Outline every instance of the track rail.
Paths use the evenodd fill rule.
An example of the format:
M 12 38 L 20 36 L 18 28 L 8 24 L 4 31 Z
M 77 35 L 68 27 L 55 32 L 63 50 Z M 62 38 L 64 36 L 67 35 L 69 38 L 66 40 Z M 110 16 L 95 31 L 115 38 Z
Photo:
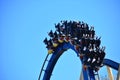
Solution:
M 75 50 L 74 46 L 69 43 L 64 42 L 66 43 L 61 44 L 55 51 L 52 55 L 49 61 L 48 60 L 48 64 L 44 73 L 43 80 L 50 80 L 50 78 L 52 74 L 54 68 L 57 62 L 60 57 L 64 52 L 65 51 L 68 49 L 71 49 L 75 51 L 78 57 L 79 57 L 79 53 Z M 91 78 L 91 80 L 95 80 L 94 74 L 92 69 L 90 69 L 86 70 L 82 69 L 83 71 L 84 76 L 83 74 L 83 76 L 85 80 L 89 80 L 88 77 L 88 71 L 89 73 L 89 78 Z M 47 56 L 44 62 L 39 76 L 38 80 L 40 80 L 41 76 L 41 75 L 43 71 L 44 66 L 47 59 Z M 81 60 L 80 59 L 80 61 L 81 61 Z
M 104 59 L 103 64 L 112 68 L 118 71 L 119 67 L 119 63 L 116 62 L 109 59 Z
M 61 23 L 55 24 L 56 31 L 54 33 L 52 30 L 47 34 L 51 37 L 50 38 L 48 41 L 46 37 L 44 41 L 43 41 L 46 45 L 47 50 L 48 48 L 48 53 L 45 59 L 42 67 L 40 73 L 38 80 L 40 80 L 40 79 L 42 75 L 43 70 L 44 72 L 43 80 L 50 80 L 50 78 L 52 74 L 54 68 L 57 62 L 60 57 L 66 50 L 71 49 L 75 52 L 80 59 L 82 66 L 83 64 L 82 68 L 83 76 L 84 80 L 95 80 L 95 72 L 97 72 L 101 66 L 102 63 L 116 70 L 120 69 L 119 68 L 119 63 L 113 61 L 109 59 L 104 59 L 106 53 L 105 52 L 105 47 L 102 47 L 100 46 L 101 42 L 100 37 L 98 38 L 95 33 L 94 28 L 94 27 L 89 28 L 88 24 L 83 22 L 69 21 L 61 21 Z M 46 68 L 44 71 L 44 67 L 47 61 L 49 62 L 48 63 Z M 49 60 L 48 59 L 48 57 L 51 53 L 51 56 Z M 97 75 L 99 76 L 98 73 Z
M 40 80 L 43 70 L 44 72 L 44 67 L 46 62 L 49 55 L 48 53 L 44 61 L 41 69 L 40 72 L 38 79 L 39 80 Z

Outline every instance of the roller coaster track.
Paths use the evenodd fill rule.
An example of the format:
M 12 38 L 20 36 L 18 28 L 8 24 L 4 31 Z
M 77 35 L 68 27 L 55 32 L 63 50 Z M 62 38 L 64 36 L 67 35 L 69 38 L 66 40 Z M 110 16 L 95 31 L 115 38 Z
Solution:
M 72 45 L 69 41 L 65 41 L 61 43 L 59 43 L 59 44 L 55 49 L 53 53 L 47 54 L 46 58 L 45 59 L 42 67 L 40 73 L 38 80 L 40 80 L 43 72 L 44 72 L 44 74 L 42 80 L 50 80 L 50 78 L 52 74 L 54 68 L 57 62 L 60 57 L 66 50 L 71 49 L 77 54 L 78 58 L 80 58 L 81 64 L 84 64 L 84 62 L 81 58 L 79 53 L 78 50 L 77 51 L 74 45 Z M 85 66 L 82 66 L 83 78 L 85 80 L 96 80 L 95 76 L 94 69 L 90 67 L 85 68 Z M 120 64 L 109 59 L 103 59 L 102 63 L 100 64 L 103 64 L 105 67 L 105 65 L 110 67 L 111 68 L 112 68 L 118 71 L 118 76 L 117 80 L 120 80 L 119 78 L 120 74 L 119 71 L 120 73 Z M 48 56 L 51 55 L 50 59 L 48 61 Z M 45 64 L 47 64 L 47 66 L 45 69 Z M 100 65 L 99 68 L 101 67 Z M 87 64 L 86 66 L 88 66 Z M 112 80 L 111 78 L 110 80 Z
M 103 64 L 108 66 L 116 70 L 119 70 L 119 63 L 116 62 L 109 59 L 104 59 Z

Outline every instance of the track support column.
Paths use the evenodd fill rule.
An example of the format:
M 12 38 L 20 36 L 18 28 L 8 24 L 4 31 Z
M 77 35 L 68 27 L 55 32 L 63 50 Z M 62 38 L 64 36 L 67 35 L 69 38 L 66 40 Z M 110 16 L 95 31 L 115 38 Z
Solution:
M 80 78 L 79 80 L 84 80 L 83 77 L 83 71 L 81 69 Z
M 85 80 L 89 80 L 88 77 L 88 75 L 87 70 L 83 69 L 83 67 L 82 67 L 83 79 Z
M 117 77 L 117 80 L 120 80 L 120 63 L 119 65 Z
M 109 80 L 114 80 L 114 79 L 111 68 L 107 66 L 106 65 L 107 68 Z
M 95 80 L 95 77 L 93 69 L 88 68 L 89 79 L 91 80 Z

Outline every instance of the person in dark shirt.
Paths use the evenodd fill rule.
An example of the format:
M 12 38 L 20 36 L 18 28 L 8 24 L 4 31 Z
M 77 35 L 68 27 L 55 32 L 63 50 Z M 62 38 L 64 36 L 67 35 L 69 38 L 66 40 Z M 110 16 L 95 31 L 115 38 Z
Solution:
M 48 41 L 46 37 L 43 42 L 47 45 L 48 45 Z
M 84 49 L 85 46 L 85 39 L 84 35 L 81 39 L 81 44 Z
M 85 65 L 90 65 L 90 61 L 87 60 L 90 59 L 90 54 L 91 56 L 89 49 L 87 49 L 82 51 L 83 57 L 84 58 L 83 61 Z
M 57 30 L 60 34 L 60 23 L 56 24 L 58 25 L 55 24 L 56 32 Z
M 95 59 L 95 55 L 96 55 L 95 51 L 90 51 L 90 56 L 89 54 L 90 60 L 89 62 L 91 67 L 94 68 L 95 66 L 93 63 L 93 62 Z
M 95 60 L 92 64 L 93 67 L 98 66 L 99 62 L 98 64 L 99 60 L 99 53 L 100 55 L 99 50 L 95 52 L 94 53 L 94 58 Z
M 52 39 L 54 36 L 52 29 L 48 34 Z
M 94 39 L 90 39 L 90 42 L 91 46 L 90 46 L 93 50 L 94 48 L 95 40 Z
M 97 49 L 100 45 L 101 43 L 101 39 L 100 41 L 101 37 L 99 39 L 97 36 L 95 42 L 95 46 Z
M 54 33 L 54 38 L 58 38 L 58 35 L 56 31 Z
M 101 66 L 102 63 L 104 59 L 105 55 L 104 49 L 103 51 L 102 49 L 99 55 L 100 60 L 98 65 Z
M 87 36 L 87 38 L 85 38 L 85 46 L 88 48 L 90 44 L 90 40 Z
M 91 27 L 90 32 L 91 39 L 92 38 L 94 38 L 95 34 L 94 27 Z

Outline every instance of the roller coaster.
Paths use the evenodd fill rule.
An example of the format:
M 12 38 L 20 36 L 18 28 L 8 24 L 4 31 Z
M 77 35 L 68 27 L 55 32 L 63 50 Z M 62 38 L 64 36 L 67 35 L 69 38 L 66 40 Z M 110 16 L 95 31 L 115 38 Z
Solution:
M 52 30 L 47 34 L 50 36 L 49 41 L 46 37 L 43 42 L 44 42 L 48 51 L 47 55 L 45 59 L 39 75 L 38 80 L 44 80 L 50 80 L 53 70 L 58 60 L 63 53 L 69 49 L 72 49 L 77 55 L 80 59 L 82 66 L 81 74 L 80 79 L 81 80 L 100 80 L 98 72 L 103 66 L 107 66 L 108 76 L 109 76 L 109 80 L 114 80 L 113 75 L 111 69 L 111 68 L 117 71 L 117 79 L 115 80 L 120 80 L 120 63 L 118 63 L 109 59 L 106 59 L 105 56 L 105 47 L 103 46 L 101 46 L 101 37 L 96 36 L 96 34 L 93 26 L 90 26 L 86 23 L 79 21 L 70 21 L 64 20 L 59 23 L 55 24 L 56 31 L 55 29 L 54 33 Z M 48 57 L 51 55 L 50 59 L 48 61 Z M 45 64 L 47 64 L 47 66 L 45 69 Z M 43 74 L 44 74 L 43 77 L 42 74 Z M 41 79 L 41 75 L 42 77 L 42 79 Z

